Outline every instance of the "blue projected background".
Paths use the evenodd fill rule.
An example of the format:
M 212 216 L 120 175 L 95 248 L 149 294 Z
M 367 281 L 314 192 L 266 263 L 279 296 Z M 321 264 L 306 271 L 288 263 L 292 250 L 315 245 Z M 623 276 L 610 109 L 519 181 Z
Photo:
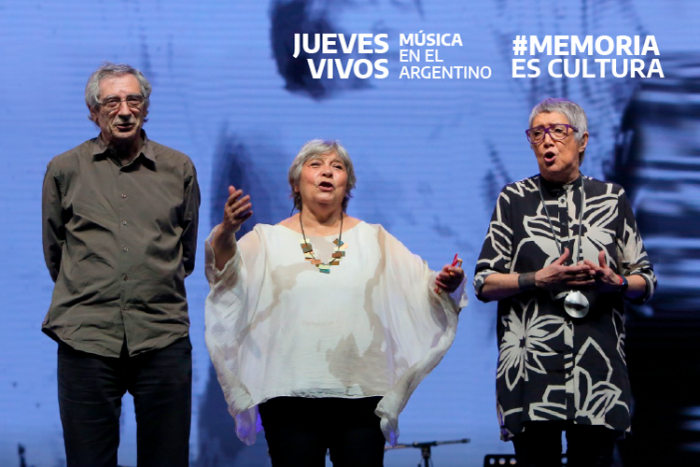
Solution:
M 187 281 L 194 360 L 192 466 L 269 466 L 263 435 L 255 446 L 247 449 L 237 440 L 204 345 L 203 305 L 208 289 L 203 272 L 203 241 L 219 219 L 227 184 L 234 183 L 252 194 L 255 214 L 251 222 L 275 223 L 288 216 L 291 208 L 286 177 L 288 166 L 301 145 L 312 138 L 341 139 L 355 162 L 358 182 L 348 213 L 372 223 L 379 223 L 437 269 L 459 251 L 470 278 L 497 194 L 504 184 L 534 174 L 538 167 L 523 135 L 531 107 L 546 96 L 567 97 L 581 104 L 588 114 L 591 138 L 582 170 L 587 175 L 621 182 L 632 195 L 639 224 L 658 273 L 660 288 L 654 301 L 629 313 L 632 322 L 684 327 L 700 318 L 700 163 L 700 100 L 700 3 L 693 0 L 580 0 L 560 2 L 533 0 L 379 0 L 141 1 L 0 0 L 0 96 L 0 148 L 4 172 L 0 186 L 0 294 L 0 466 L 20 466 L 19 445 L 28 466 L 59 467 L 65 463 L 56 392 L 56 344 L 39 331 L 54 287 L 43 263 L 40 227 L 41 182 L 49 159 L 98 134 L 84 105 L 84 85 L 90 73 L 104 60 L 130 63 L 145 72 L 154 88 L 146 131 L 151 139 L 189 154 L 197 166 L 203 196 L 197 269 Z M 495 304 L 480 304 L 470 291 L 470 305 L 461 315 L 457 339 L 441 364 L 420 386 L 400 418 L 401 442 L 471 438 L 471 443 L 434 448 L 434 466 L 481 466 L 486 453 L 512 453 L 511 445 L 500 441 L 495 406 Z M 520 35 L 655 35 L 665 78 L 554 78 L 512 79 L 512 40 Z M 388 79 L 311 80 L 291 62 L 294 32 L 388 33 Z M 464 46 L 439 48 L 444 64 L 490 67 L 490 79 L 399 79 L 402 64 L 399 60 L 399 33 L 460 33 Z M 674 448 L 687 453 L 700 452 L 700 401 L 693 397 L 676 409 L 683 434 Z M 123 408 L 120 465 L 136 465 L 134 407 L 127 396 Z M 387 467 L 417 465 L 420 452 L 410 449 L 386 453 Z M 665 380 L 654 365 L 647 376 L 648 384 Z

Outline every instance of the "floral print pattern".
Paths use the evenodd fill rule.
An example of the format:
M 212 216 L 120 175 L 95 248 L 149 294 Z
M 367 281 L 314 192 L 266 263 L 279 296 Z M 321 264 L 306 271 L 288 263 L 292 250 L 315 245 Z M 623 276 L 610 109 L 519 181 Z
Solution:
M 563 318 L 551 315 L 538 316 L 537 301 L 530 300 L 520 308 L 522 313 L 511 312 L 507 317 L 502 318 L 503 325 L 506 330 L 500 344 L 499 360 L 497 377 L 504 377 L 508 388 L 512 390 L 521 378 L 527 380 L 529 370 L 544 375 L 546 372 L 539 358 L 555 355 L 554 351 L 547 345 L 547 341 L 556 337 L 564 330 L 565 322 Z M 527 310 L 531 305 L 533 309 L 532 314 L 527 317 Z

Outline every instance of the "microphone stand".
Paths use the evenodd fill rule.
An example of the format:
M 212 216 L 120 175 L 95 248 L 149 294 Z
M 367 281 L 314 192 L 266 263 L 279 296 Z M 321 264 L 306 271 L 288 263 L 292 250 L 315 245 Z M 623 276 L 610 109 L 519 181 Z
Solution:
M 430 467 L 431 449 L 433 446 L 437 446 L 449 444 L 465 444 L 470 442 L 470 438 L 463 438 L 463 439 L 444 441 L 416 442 L 408 444 L 398 444 L 393 447 L 387 447 L 387 450 L 410 448 L 416 448 L 421 450 L 421 454 L 423 461 L 424 467 Z

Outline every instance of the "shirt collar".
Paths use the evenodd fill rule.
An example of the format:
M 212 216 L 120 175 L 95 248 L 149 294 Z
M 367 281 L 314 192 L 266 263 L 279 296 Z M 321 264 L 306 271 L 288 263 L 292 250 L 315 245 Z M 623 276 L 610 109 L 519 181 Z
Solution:
M 580 174 L 578 178 L 571 182 L 565 184 L 550 182 L 540 175 L 540 183 L 544 191 L 553 196 L 558 196 L 565 192 L 577 189 L 581 186 L 582 182 L 583 175 Z
M 153 148 L 148 139 L 146 132 L 142 128 L 141 133 L 142 144 L 140 152 L 131 163 L 133 163 L 141 157 L 144 157 L 148 162 L 146 166 L 155 170 L 156 160 Z M 93 160 L 103 159 L 110 157 L 110 148 L 100 135 L 94 139 Z

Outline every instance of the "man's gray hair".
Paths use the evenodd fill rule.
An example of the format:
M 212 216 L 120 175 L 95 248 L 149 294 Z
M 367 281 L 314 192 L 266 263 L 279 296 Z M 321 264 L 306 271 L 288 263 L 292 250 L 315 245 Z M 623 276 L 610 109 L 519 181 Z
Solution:
M 100 104 L 100 90 L 99 86 L 102 79 L 112 76 L 123 76 L 129 74 L 133 75 L 138 81 L 144 100 L 142 112 L 147 115 L 152 87 L 142 72 L 127 64 L 116 64 L 109 62 L 105 62 L 94 72 L 93 72 L 88 80 L 85 90 L 85 100 L 88 108 L 94 111 L 97 110 Z M 93 120 L 91 116 L 89 118 Z
M 569 124 L 577 128 L 578 131 L 574 134 L 576 140 L 580 143 L 587 130 L 588 126 L 586 114 L 582 108 L 577 104 L 571 101 L 561 98 L 546 98 L 535 106 L 532 111 L 529 118 L 529 126 L 531 129 L 534 119 L 541 113 L 549 113 L 556 112 L 562 114 L 569 120 Z
M 342 205 L 344 211 L 346 210 L 351 194 L 352 189 L 355 187 L 356 181 L 353 164 L 346 150 L 338 140 L 328 141 L 319 139 L 316 139 L 306 142 L 295 158 L 290 167 L 288 174 L 288 179 L 291 189 L 291 196 L 294 201 L 294 207 L 300 211 L 302 208 L 302 202 L 300 193 L 294 190 L 299 185 L 302 169 L 305 163 L 310 160 L 331 152 L 335 152 L 344 164 L 347 175 L 347 184 L 345 196 Z

